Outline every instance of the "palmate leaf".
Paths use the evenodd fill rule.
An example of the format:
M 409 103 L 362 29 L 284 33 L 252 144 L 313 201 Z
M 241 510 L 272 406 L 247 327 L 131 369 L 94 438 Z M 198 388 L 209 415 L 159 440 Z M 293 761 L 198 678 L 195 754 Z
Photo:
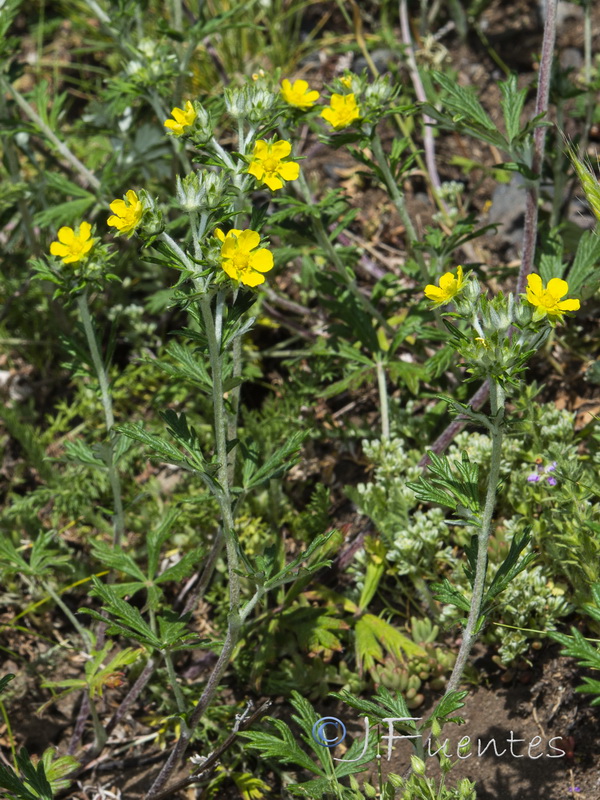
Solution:
M 414 491 L 419 501 L 435 502 L 455 510 L 466 509 L 476 516 L 480 511 L 480 503 L 478 483 L 478 466 L 470 461 L 465 450 L 462 454 L 462 461 L 452 464 L 446 456 L 440 456 L 431 451 L 428 454 L 430 459 L 429 470 L 433 477 L 427 477 L 421 476 L 417 482 L 408 482 L 407 486 Z
M 244 491 L 248 491 L 264 484 L 273 478 L 279 477 L 293 465 L 296 461 L 304 439 L 309 435 L 310 431 L 297 431 L 291 435 L 287 441 L 272 454 L 262 466 L 258 467 L 256 459 L 251 450 L 247 449 L 245 455 L 242 442 L 240 442 L 240 448 L 245 457 L 244 472 Z
M 222 494 L 222 489 L 214 477 L 218 467 L 214 462 L 209 463 L 205 461 L 199 448 L 199 444 L 194 430 L 189 428 L 184 414 L 178 415 L 173 411 L 159 412 L 169 426 L 168 431 L 186 449 L 187 453 L 183 453 L 169 442 L 144 430 L 142 423 L 126 423 L 114 426 L 114 430 L 147 446 L 153 456 L 165 462 L 195 473 L 202 479 L 205 484 L 216 497 Z
M 450 604 L 466 612 L 470 612 L 470 601 L 445 578 L 442 582 L 434 583 L 430 587 L 433 593 L 434 599 L 445 604 Z
M 423 648 L 404 635 L 388 622 L 372 614 L 364 614 L 355 624 L 355 644 L 357 664 L 361 675 L 364 669 L 371 669 L 377 661 L 382 661 L 384 656 L 384 649 L 401 662 L 405 661 L 405 655 L 412 656 L 425 656 L 426 652 Z
M 332 652 L 339 652 L 343 651 L 343 645 L 333 631 L 349 630 L 349 625 L 340 618 L 331 616 L 315 608 L 299 608 L 292 614 L 293 628 L 301 647 L 307 651 L 310 657 L 321 654 L 326 658 L 330 656 Z
M 600 283 L 600 238 L 596 232 L 584 231 L 580 238 L 574 260 L 567 276 L 570 296 L 577 296 L 583 288 L 588 296 Z
M 433 720 L 436 720 L 461 724 L 464 722 L 464 718 L 449 716 L 459 709 L 464 707 L 464 698 L 470 693 L 467 691 L 453 691 L 443 697 L 433 710 L 422 727 L 424 729 L 430 726 Z
M 2 693 L 5 689 L 9 682 L 15 678 L 15 674 L 11 673 L 9 673 L 1 678 L 0 679 L 0 693 Z
M 529 527 L 524 531 L 514 536 L 511 542 L 509 552 L 504 561 L 498 569 L 484 596 L 482 607 L 482 614 L 488 613 L 492 605 L 494 598 L 504 590 L 520 572 L 527 568 L 528 565 L 537 558 L 537 553 L 531 552 L 519 560 L 519 556 L 531 540 L 529 533 L 530 529 Z
M 177 362 L 176 366 L 162 362 L 158 364 L 162 370 L 175 377 L 183 379 L 190 382 L 194 385 L 198 386 L 208 393 L 212 391 L 212 380 L 205 364 L 194 353 L 192 349 L 183 345 L 178 342 L 171 342 L 166 348 L 166 352 L 170 356 Z
M 160 649 L 161 643 L 144 619 L 138 609 L 119 597 L 114 589 L 104 584 L 97 578 L 92 576 L 93 588 L 90 593 L 101 598 L 103 602 L 103 607 L 110 617 L 107 629 L 108 633 L 118 633 L 135 640 L 146 646 L 156 649 Z M 97 612 L 86 608 L 80 608 L 78 612 L 87 614 L 100 621 L 107 622 L 106 618 Z
M 317 800 L 325 795 L 329 795 L 333 796 L 336 791 L 336 785 L 337 781 L 332 777 L 325 777 L 309 780 L 301 784 L 294 783 L 287 786 L 287 789 L 294 795 L 302 797 L 310 798 L 310 800 Z
M 387 688 L 380 686 L 371 701 L 356 697 L 346 690 L 339 693 L 331 692 L 330 696 L 339 699 L 345 704 L 357 710 L 374 722 L 379 722 L 388 717 L 403 721 L 394 722 L 394 726 L 406 732 L 415 733 L 417 729 L 414 720 L 411 720 L 412 715 L 400 693 L 392 695 Z
M 265 581 L 265 589 L 271 589 L 296 579 L 297 577 L 309 575 L 326 566 L 330 566 L 330 560 L 323 560 L 309 565 L 305 568 L 301 568 L 300 564 L 308 559 L 316 552 L 325 546 L 333 536 L 338 534 L 338 530 L 334 529 L 314 538 L 306 550 L 300 553 L 280 570 L 276 574 L 272 575 L 267 571 L 268 580 Z
M 517 78 L 516 74 L 512 74 L 506 81 L 501 81 L 499 84 L 502 94 L 501 107 L 502 107 L 508 142 L 511 143 L 521 133 L 520 118 L 524 105 L 527 92 L 527 88 L 517 89 Z
M 274 758 L 279 762 L 285 764 L 293 764 L 321 777 L 325 777 L 323 770 L 300 748 L 295 737 L 287 724 L 281 720 L 266 717 L 265 721 L 271 723 L 277 730 L 279 735 L 256 731 L 240 731 L 237 735 L 248 740 L 247 748 L 258 751 L 263 758 Z M 313 725 L 317 718 L 316 713 Z
M 44 763 L 41 759 L 36 766 L 32 762 L 26 749 L 22 748 L 16 757 L 17 765 L 22 776 L 22 780 L 12 768 L 0 765 L 0 787 L 8 789 L 17 800 L 53 800 L 52 788 L 45 773 Z

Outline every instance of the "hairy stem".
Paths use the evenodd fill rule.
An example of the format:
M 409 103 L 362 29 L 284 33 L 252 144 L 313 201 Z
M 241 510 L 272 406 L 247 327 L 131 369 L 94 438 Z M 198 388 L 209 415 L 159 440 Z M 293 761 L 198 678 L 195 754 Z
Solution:
M 101 184 L 94 174 L 88 170 L 86 166 L 75 156 L 65 143 L 60 140 L 46 123 L 15 88 L 4 79 L 0 79 L 0 83 L 4 91 L 10 92 L 20 107 L 29 118 L 41 131 L 48 140 L 52 142 L 61 155 L 72 165 L 85 181 L 90 186 L 96 190 L 100 190 Z
M 504 408 L 505 398 L 503 388 L 490 378 L 490 398 L 492 427 L 491 432 L 492 450 L 488 485 L 478 538 L 478 543 L 476 567 L 471 604 L 466 626 L 463 633 L 463 638 L 455 664 L 445 692 L 446 695 L 458 687 L 469 655 L 476 639 L 481 612 L 487 567 L 487 553 L 488 543 L 492 528 L 493 513 L 495 506 L 500 467 L 504 424 Z
M 124 514 L 120 479 L 114 460 L 114 447 L 115 443 L 113 430 L 114 422 L 114 417 L 108 377 L 101 357 L 92 322 L 86 292 L 77 295 L 77 304 L 85 333 L 92 360 L 100 386 L 101 400 L 104 412 L 106 428 L 109 438 L 109 450 L 107 460 L 107 465 L 109 480 L 113 496 L 114 518 L 114 525 L 113 546 L 119 546 L 124 536 Z
M 377 358 L 376 367 L 381 415 L 382 439 L 387 440 L 390 438 L 390 426 L 389 417 L 388 398 L 385 369 L 383 362 Z
M 534 132 L 533 137 L 534 147 L 531 167 L 533 172 L 538 176 L 536 180 L 531 182 L 527 190 L 526 199 L 522 260 L 517 282 L 516 291 L 517 296 L 525 290 L 526 275 L 532 271 L 536 245 L 539 191 L 545 147 L 546 127 L 537 127 Z M 540 63 L 535 111 L 535 115 L 548 113 L 548 106 L 552 63 L 556 33 L 556 22 L 557 0 L 547 0 L 541 59 Z

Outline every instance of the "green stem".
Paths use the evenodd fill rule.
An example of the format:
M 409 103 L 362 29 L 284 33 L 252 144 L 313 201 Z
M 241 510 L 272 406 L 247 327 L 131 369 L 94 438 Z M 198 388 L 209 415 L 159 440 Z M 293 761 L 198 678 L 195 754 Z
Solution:
M 108 378 L 100 353 L 94 331 L 86 293 L 84 292 L 77 296 L 77 304 L 97 377 L 99 382 L 107 432 L 109 436 L 109 453 L 107 461 L 108 474 L 113 496 L 114 518 L 114 527 L 113 546 L 119 546 L 124 536 L 124 514 L 120 481 L 114 460 L 114 435 L 112 431 L 114 424 L 114 416 Z
M 204 322 L 205 332 L 207 336 L 211 369 L 214 418 L 215 442 L 218 464 L 218 480 L 222 490 L 218 499 L 223 522 L 223 532 L 227 556 L 230 585 L 230 612 L 237 614 L 239 610 L 240 590 L 240 582 L 236 570 L 240 567 L 234 529 L 229 482 L 227 451 L 227 423 L 223 392 L 223 362 L 220 345 L 220 336 L 216 337 L 221 325 L 218 300 L 216 318 L 213 317 L 210 305 L 210 297 L 204 295 L 199 302 Z
M 5 91 L 9 91 L 29 119 L 35 123 L 49 141 L 51 141 L 59 152 L 95 190 L 99 190 L 101 186 L 100 182 L 93 173 L 88 170 L 85 166 L 59 138 L 55 134 L 51 129 L 15 88 L 4 79 L 0 79 L 0 83 Z
M 376 132 L 373 136 L 371 144 L 373 154 L 383 174 L 386 187 L 404 225 L 406 233 L 409 253 L 413 251 L 414 245 L 418 240 L 417 234 L 407 210 L 404 196 L 398 187 L 397 183 L 390 169 L 387 158 L 385 155 L 379 135 Z
M 455 691 L 459 684 L 468 658 L 478 634 L 487 567 L 487 550 L 492 527 L 492 522 L 499 479 L 503 435 L 505 394 L 502 387 L 490 377 L 490 398 L 492 427 L 491 432 L 492 446 L 490 471 L 486 496 L 479 533 L 475 576 L 469 614 L 456 662 L 447 686 L 445 694 Z
M 388 404 L 388 398 L 386 376 L 384 365 L 382 361 L 378 359 L 376 361 L 376 367 L 378 386 L 381 415 L 382 439 L 389 440 L 390 436 L 389 409 Z
M 94 734 L 94 742 L 90 751 L 95 755 L 99 754 L 102 750 L 108 738 L 108 735 L 99 718 L 98 713 L 93 700 L 88 692 L 88 699 L 90 712 L 92 719 Z
M 164 650 L 163 655 L 169 680 L 171 686 L 175 697 L 178 710 L 181 715 L 186 714 L 186 704 L 180 687 L 178 683 L 171 654 L 170 652 Z M 185 720 L 182 715 L 181 721 L 182 733 L 188 736 L 189 732 Z
M 90 653 L 92 648 L 92 641 L 89 633 L 79 622 L 73 613 L 64 602 L 57 592 L 56 593 L 49 583 L 43 582 L 43 588 L 50 596 L 54 602 L 62 611 L 69 620 L 82 639 L 87 652 Z

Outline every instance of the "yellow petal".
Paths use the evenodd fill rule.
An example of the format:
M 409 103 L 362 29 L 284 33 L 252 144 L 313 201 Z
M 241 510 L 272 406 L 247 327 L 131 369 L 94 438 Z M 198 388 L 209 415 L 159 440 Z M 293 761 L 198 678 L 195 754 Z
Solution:
M 262 179 L 265 173 L 264 167 L 262 166 L 260 162 L 256 160 L 257 161 L 252 161 L 248 169 L 248 173 L 253 176 L 259 180 L 263 180 Z
M 253 155 L 255 159 L 260 159 L 265 158 L 268 154 L 268 146 L 266 140 L 259 140 L 255 143 Z
M 271 175 L 273 176 L 267 176 L 263 178 L 263 182 L 273 191 L 275 191 L 283 187 L 283 182 L 277 176 Z
M 122 199 L 118 199 L 114 201 L 109 206 L 111 210 L 115 215 L 123 217 L 127 210 L 127 205 Z
M 434 285 L 427 285 L 424 290 L 424 293 L 428 299 L 436 301 L 436 300 L 440 299 L 444 296 L 444 292 L 438 287 Z
M 66 245 L 71 245 L 75 237 L 75 233 L 73 229 L 65 226 L 60 228 L 57 235 L 60 242 Z
M 580 301 L 577 299 L 568 299 L 558 303 L 558 308 L 562 311 L 574 311 L 580 309 Z
M 248 286 L 253 287 L 258 285 L 264 283 L 265 279 L 263 275 L 258 272 L 249 270 L 245 270 L 240 276 L 239 280 L 244 284 Z
M 254 269 L 264 273 L 269 271 L 273 268 L 274 264 L 273 256 L 272 252 L 265 248 L 263 248 L 252 254 L 249 261 L 249 265 Z
M 279 176 L 284 180 L 289 181 L 298 179 L 300 169 L 298 164 L 294 162 L 288 162 L 280 164 L 277 171 Z
M 528 289 L 529 289 L 537 294 L 541 293 L 543 290 L 543 286 L 541 277 L 537 273 L 532 273 L 527 275 Z
M 260 241 L 260 235 L 255 231 L 248 229 L 241 232 L 240 233 L 237 240 L 240 252 L 248 253 L 259 245 Z
M 81 238 L 88 239 L 91 234 L 91 224 L 83 220 L 79 227 L 79 235 Z
M 117 227 L 120 231 L 125 224 L 125 222 L 121 217 L 117 216 L 110 216 L 107 221 L 107 224 L 112 227 Z
M 70 252 L 70 248 L 65 245 L 55 241 L 51 243 L 50 248 L 50 253 L 55 256 L 62 257 L 66 256 Z
M 289 141 L 281 140 L 274 143 L 271 148 L 271 155 L 276 158 L 282 159 L 286 157 L 290 154 L 291 150 L 291 145 Z
M 452 272 L 448 272 L 440 277 L 439 283 L 440 289 L 445 290 L 452 286 L 453 282 L 455 281 L 455 277 Z
M 547 291 L 557 300 L 567 294 L 568 290 L 568 283 L 562 279 L 556 278 L 552 278 L 549 282 L 547 286 Z

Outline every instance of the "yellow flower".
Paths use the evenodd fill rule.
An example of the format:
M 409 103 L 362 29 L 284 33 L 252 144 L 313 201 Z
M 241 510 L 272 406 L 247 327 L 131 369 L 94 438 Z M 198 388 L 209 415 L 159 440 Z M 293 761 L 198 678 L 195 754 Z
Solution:
M 296 80 L 292 85 L 288 79 L 284 79 L 282 82 L 281 94 L 285 102 L 293 106 L 303 109 L 311 108 L 319 98 L 319 92 L 315 90 L 309 91 L 309 84 L 303 80 Z
M 128 234 L 130 237 L 141 220 L 143 213 L 143 205 L 134 190 L 130 190 L 124 195 L 128 203 L 121 199 L 116 199 L 110 204 L 110 208 L 113 213 L 107 220 L 107 224 L 118 229 L 119 233 Z
M 91 249 L 96 240 L 91 237 L 91 225 L 84 221 L 79 226 L 78 232 L 69 227 L 61 227 L 58 232 L 58 241 L 51 242 L 50 249 L 50 253 L 61 258 L 65 264 L 77 262 L 83 260 Z
M 439 283 L 439 287 L 431 284 L 426 286 L 424 290 L 425 296 L 430 300 L 434 302 L 433 308 L 449 303 L 462 289 L 465 283 L 462 266 L 458 266 L 456 278 L 452 272 L 448 272 L 441 276 Z
M 537 321 L 548 315 L 550 323 L 561 322 L 564 312 L 578 310 L 581 302 L 577 299 L 560 300 L 568 291 L 568 283 L 562 279 L 554 278 L 549 281 L 547 287 L 543 287 L 542 279 L 538 274 L 532 273 L 527 276 L 526 298 L 531 305 L 535 306 L 533 320 Z
M 258 140 L 255 144 L 252 160 L 247 172 L 264 183 L 273 191 L 282 188 L 285 181 L 296 180 L 299 176 L 299 165 L 292 161 L 282 161 L 291 153 L 291 144 L 284 140 L 279 140 L 269 145 L 265 140 Z
M 230 278 L 237 280 L 248 286 L 257 286 L 265 281 L 264 273 L 270 271 L 273 267 L 273 254 L 266 248 L 256 249 L 260 242 L 259 233 L 249 229 L 244 230 L 232 229 L 225 235 L 218 227 L 215 231 L 216 236 L 223 244 L 221 248 L 222 268 Z
M 330 102 L 330 106 L 323 109 L 321 116 L 336 130 L 349 126 L 355 121 L 360 119 L 360 111 L 353 93 L 345 95 L 337 94 L 332 94 Z
M 348 75 L 349 76 L 344 76 L 339 78 L 340 83 L 346 87 L 346 88 L 350 88 L 352 84 L 352 76 Z
M 197 114 L 190 100 L 187 100 L 185 106 L 184 110 L 177 107 L 173 108 L 171 112 L 173 119 L 168 119 L 164 122 L 164 126 L 177 136 L 184 134 L 186 128 L 192 125 L 196 119 Z

